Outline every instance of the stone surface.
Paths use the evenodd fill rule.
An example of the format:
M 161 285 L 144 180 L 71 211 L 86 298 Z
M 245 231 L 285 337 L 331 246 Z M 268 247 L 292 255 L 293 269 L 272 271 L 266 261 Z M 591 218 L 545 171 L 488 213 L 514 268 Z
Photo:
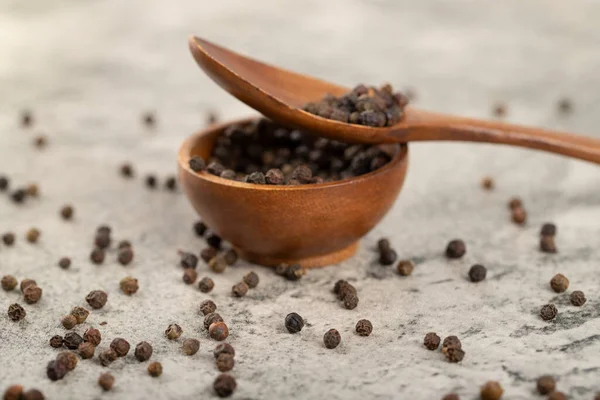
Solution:
M 39 304 L 25 305 L 19 292 L 0 292 L 0 393 L 13 383 L 42 390 L 48 398 L 161 399 L 211 398 L 216 369 L 212 352 L 216 343 L 206 336 L 197 308 L 202 299 L 213 298 L 230 329 L 229 342 L 235 347 L 237 390 L 232 398 L 435 399 L 451 391 L 473 400 L 484 381 L 497 380 L 504 386 L 506 399 L 531 399 L 539 374 L 557 375 L 559 389 L 575 399 L 590 399 L 600 388 L 600 305 L 599 298 L 600 174 L 597 166 L 537 152 L 489 145 L 437 143 L 411 145 L 411 164 L 405 187 L 391 214 L 363 240 L 358 256 L 337 266 L 311 272 L 300 282 L 286 282 L 267 269 L 242 264 L 221 275 L 212 274 L 203 263 L 199 273 L 215 279 L 215 290 L 207 296 L 182 282 L 176 249 L 199 251 L 203 244 L 191 231 L 196 216 L 183 195 L 162 189 L 165 178 L 175 172 L 176 151 L 183 138 L 204 125 L 205 112 L 215 109 L 226 119 L 249 114 L 250 110 L 220 90 L 197 69 L 186 47 L 187 34 L 198 34 L 269 61 L 344 84 L 383 82 L 417 88 L 420 107 L 478 117 L 489 117 L 494 101 L 507 102 L 509 121 L 598 134 L 600 4 L 593 1 L 528 1 L 330 1 L 276 2 L 160 0 L 50 1 L 3 0 L 0 7 L 0 172 L 10 175 L 14 186 L 37 181 L 42 197 L 17 207 L 0 194 L 0 231 L 15 231 L 19 237 L 13 249 L 0 244 L 0 273 L 35 279 L 45 292 Z M 163 363 L 164 375 L 153 380 L 131 354 L 103 369 L 95 360 L 83 360 L 63 381 L 51 383 L 45 376 L 45 364 L 58 354 L 47 342 L 54 334 L 65 334 L 59 319 L 97 288 L 109 293 L 106 307 L 92 311 L 85 324 L 75 328 L 81 335 L 88 326 L 98 327 L 104 336 L 97 355 L 117 336 L 135 344 L 145 339 L 155 347 L 151 360 Z M 114 240 L 131 240 L 136 256 L 131 266 L 120 266 L 112 249 L 101 266 L 92 265 L 88 258 L 96 225 L 111 224 Z M 414 259 L 415 272 L 406 279 L 375 263 L 374 245 L 380 236 L 389 236 L 401 259 Z M 431 353 L 421 343 L 428 331 L 459 336 L 467 355 L 460 364 L 448 364 L 439 350 Z M 347 279 L 358 289 L 360 305 L 346 311 L 330 290 L 337 279 Z M 546 220 L 558 224 L 557 255 L 538 252 L 538 230 Z M 231 299 L 230 287 L 253 268 L 260 276 L 261 284 L 242 299 Z M 510 224 L 507 200 L 514 195 L 522 196 L 530 217 L 525 228 Z M 469 250 L 462 260 L 448 262 L 442 255 L 448 240 L 462 237 Z M 291 336 L 284 328 L 284 317 L 294 311 L 308 321 L 302 332 Z M 467 281 L 468 268 L 476 262 L 488 267 L 488 279 L 475 285 Z M 119 281 L 128 274 L 139 279 L 140 291 L 130 298 L 119 291 Z M 323 348 L 322 336 L 330 327 L 340 330 L 343 343 L 333 351 Z M 557 296 L 547 282 L 560 271 L 572 282 L 568 292 Z M 9 321 L 5 310 L 15 301 L 24 305 L 28 315 L 20 324 Z M 113 390 L 103 394 L 95 382 L 102 371 L 110 371 L 117 378 Z M 37 123 L 31 130 L 20 129 L 17 118 L 22 107 L 32 109 Z M 561 95 L 574 98 L 574 114 L 563 118 L 554 111 Z M 201 351 L 188 358 L 179 348 L 184 337 L 199 338 Z M 560 313 L 552 323 L 538 317 L 541 305 L 554 301 Z M 353 329 L 360 318 L 368 318 L 374 327 L 371 337 L 358 337 Z M 579 309 L 568 304 L 569 290 L 583 290 L 589 301 Z M 157 128 L 149 131 L 139 122 L 145 110 L 157 110 Z M 129 181 L 118 177 L 118 165 L 132 161 L 138 177 Z M 181 341 L 167 341 L 163 331 L 173 322 L 184 329 Z M 25 243 L 24 234 L 33 225 L 43 230 L 38 245 Z M 150 193 L 142 181 L 147 173 L 157 173 L 161 188 Z M 66 202 L 75 205 L 74 221 L 63 222 L 58 211 Z M 43 152 L 32 147 L 36 133 L 46 133 L 50 142 Z M 496 190 L 487 193 L 478 186 L 484 174 L 495 178 Z M 73 258 L 72 268 L 63 271 L 56 264 L 63 255 Z

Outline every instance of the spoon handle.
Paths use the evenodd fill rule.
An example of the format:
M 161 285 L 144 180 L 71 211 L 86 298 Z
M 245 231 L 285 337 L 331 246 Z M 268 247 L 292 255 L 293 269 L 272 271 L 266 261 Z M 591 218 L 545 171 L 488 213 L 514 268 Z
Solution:
M 432 140 L 442 140 L 480 142 L 511 145 L 551 152 L 600 164 L 600 139 L 580 136 L 568 133 L 523 126 L 496 121 L 488 121 L 441 115 L 437 114 L 420 112 L 418 119 L 407 132 L 400 133 L 397 137 L 409 141 Z

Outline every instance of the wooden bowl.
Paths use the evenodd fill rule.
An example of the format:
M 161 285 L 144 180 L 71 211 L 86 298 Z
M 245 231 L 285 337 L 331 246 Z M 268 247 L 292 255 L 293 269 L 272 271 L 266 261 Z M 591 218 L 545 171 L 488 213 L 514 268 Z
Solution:
M 178 157 L 180 182 L 189 200 L 204 222 L 225 240 L 230 242 L 241 257 L 251 262 L 268 266 L 275 266 L 281 263 L 298 263 L 308 268 L 335 264 L 353 255 L 356 251 L 359 239 L 370 231 L 384 216 L 392 206 L 402 187 L 408 166 L 408 147 L 402 144 L 394 158 L 385 166 L 373 172 L 353 178 L 328 183 L 292 186 L 256 185 L 224 179 L 205 172 L 196 173 L 189 168 L 189 159 L 196 154 L 208 160 L 217 137 L 231 124 L 249 123 L 253 119 L 247 119 L 207 128 L 188 138 L 181 146 Z

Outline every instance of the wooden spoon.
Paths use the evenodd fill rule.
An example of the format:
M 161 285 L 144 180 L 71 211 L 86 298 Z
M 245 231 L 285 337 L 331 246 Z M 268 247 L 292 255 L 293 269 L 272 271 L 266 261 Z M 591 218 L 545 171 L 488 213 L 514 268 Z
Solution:
M 407 107 L 402 121 L 392 127 L 376 128 L 330 120 L 302 111 L 301 107 L 308 102 L 320 100 L 327 92 L 337 96 L 347 93 L 349 89 L 321 80 L 268 65 L 236 53 L 197 37 L 191 37 L 188 44 L 197 63 L 217 84 L 240 100 L 273 120 L 329 138 L 348 142 L 369 143 L 383 143 L 438 140 L 481 142 L 513 145 L 556 153 L 600 164 L 600 140 L 578 136 L 572 134 L 516 125 L 495 121 L 485 121 L 440 114 Z

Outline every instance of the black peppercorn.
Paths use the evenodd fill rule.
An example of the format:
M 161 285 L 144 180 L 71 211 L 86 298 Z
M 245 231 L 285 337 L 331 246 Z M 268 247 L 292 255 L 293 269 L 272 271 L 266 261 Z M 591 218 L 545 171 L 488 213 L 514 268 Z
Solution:
M 542 227 L 540 232 L 540 236 L 555 236 L 556 234 L 556 225 L 552 223 L 545 223 Z
M 78 334 L 74 332 L 69 332 L 64 336 L 63 343 L 68 349 L 73 350 L 77 350 L 78 346 L 84 341 L 82 337 Z
M 227 266 L 227 264 L 224 259 L 224 258 L 220 256 L 216 256 L 209 261 L 208 265 L 211 270 L 216 273 L 222 273 L 226 270 Z
M 206 314 L 203 323 L 205 329 L 209 329 L 209 328 L 213 323 L 218 322 L 223 322 L 223 320 L 221 316 L 217 313 L 213 312 Z
M 199 237 L 203 237 L 206 232 L 208 229 L 207 225 L 203 222 L 201 221 L 199 221 L 195 223 L 193 227 L 194 231 Z
M 63 345 L 63 337 L 59 335 L 56 335 L 52 337 L 49 342 L 50 346 L 54 348 L 61 348 Z
M 12 246 L 14 243 L 16 238 L 14 234 L 9 232 L 2 235 L 2 240 L 6 246 Z
M 23 394 L 23 399 L 21 400 L 42 400 L 46 399 L 42 392 L 36 389 L 31 389 L 29 390 Z
M 171 191 L 175 191 L 177 187 L 177 181 L 175 177 L 171 176 L 172 177 L 168 177 L 165 182 L 165 188 Z
M 186 268 L 184 271 L 183 278 L 184 283 L 188 284 L 194 284 L 197 278 L 197 273 L 195 269 L 190 268 Z
M 214 282 L 211 278 L 205 277 L 200 280 L 200 281 L 198 285 L 200 291 L 204 293 L 209 293 L 214 287 Z
M 246 285 L 250 288 L 254 288 L 258 285 L 259 281 L 259 278 L 257 274 L 253 271 L 251 271 L 243 277 L 243 280 Z
M 369 320 L 363 319 L 362 319 L 357 322 L 355 329 L 358 335 L 363 336 L 369 336 L 372 332 L 373 328 L 372 324 Z
M 150 376 L 154 377 L 158 377 L 162 374 L 163 370 L 162 365 L 158 362 L 153 362 L 148 365 L 148 366 L 147 370 Z
M 67 368 L 68 372 L 74 370 L 79 360 L 75 353 L 68 351 L 63 351 L 58 354 L 56 360 L 60 362 L 64 363 Z
M 299 314 L 295 313 L 289 313 L 285 318 L 285 326 L 289 333 L 296 333 L 301 331 L 304 326 L 304 322 L 302 317 Z
M 541 236 L 540 241 L 540 251 L 541 251 L 545 253 L 551 253 L 549 254 L 557 253 L 557 248 L 555 242 L 554 236 L 547 235 L 545 236 Z
M 67 367 L 64 363 L 57 360 L 52 360 L 47 364 L 46 371 L 48 378 L 53 381 L 56 381 L 64 378 L 68 371 Z
M 230 169 L 225 169 L 225 170 L 221 172 L 220 177 L 225 179 L 232 180 L 236 180 L 237 175 L 236 175 L 235 171 L 234 171 Z
M 98 346 L 101 342 L 101 334 L 98 329 L 94 328 L 90 328 L 85 331 L 83 338 L 85 341 L 90 343 L 95 346 Z
M 235 380 L 230 374 L 223 373 L 216 378 L 213 384 L 214 391 L 218 396 L 223 398 L 231 396 L 235 390 L 237 385 Z
M 206 167 L 206 163 L 204 159 L 202 157 L 195 155 L 189 161 L 189 167 L 195 172 L 199 172 L 205 169 Z
M 9 187 L 9 181 L 7 177 L 5 176 L 0 176 L 0 191 L 6 191 Z
M 124 277 L 120 282 L 120 288 L 123 293 L 129 296 L 133 295 L 134 294 L 138 291 L 139 287 L 138 281 L 136 278 L 130 277 Z
M 340 344 L 341 340 L 341 336 L 337 330 L 335 329 L 329 329 L 325 334 L 323 339 L 324 341 L 325 347 L 329 349 L 333 349 L 335 348 Z
M 151 189 L 154 189 L 156 186 L 157 180 L 156 176 L 152 175 L 147 175 L 145 179 L 146 186 Z
M 120 167 L 120 172 L 122 176 L 126 178 L 130 178 L 134 176 L 133 168 L 131 165 L 126 163 L 127 164 L 122 164 Z
M 235 356 L 235 351 L 233 347 L 230 344 L 226 343 L 219 343 L 215 348 L 213 352 L 215 359 L 216 359 L 222 354 L 228 354 L 232 356 L 232 357 Z
M 583 292 L 581 291 L 573 291 L 570 296 L 570 300 L 572 305 L 577 306 L 581 306 L 585 304 L 587 300 Z
M 268 170 L 265 176 L 265 180 L 267 184 L 274 185 L 283 185 L 285 182 L 285 178 L 283 172 L 279 169 L 271 169 L 269 170 Z
M 209 163 L 206 169 L 209 173 L 214 174 L 212 175 L 220 176 L 221 174 L 225 169 L 225 167 L 218 162 L 212 161 L 214 162 Z
M 236 262 L 238 258 L 237 252 L 233 249 L 229 249 L 223 254 L 223 258 L 226 264 L 230 266 L 234 265 Z
M 72 329 L 77 323 L 77 319 L 72 315 L 67 315 L 63 317 L 62 316 L 61 322 L 64 328 L 67 329 Z
M 550 394 L 547 399 L 550 400 L 568 400 L 568 398 L 563 392 L 555 391 Z
M 401 260 L 397 265 L 397 270 L 399 275 L 403 276 L 407 276 L 411 275 L 414 269 L 414 263 L 410 260 Z
M 218 356 L 216 360 L 216 365 L 218 370 L 222 372 L 226 372 L 231 370 L 234 366 L 234 358 L 233 356 L 229 354 L 223 353 Z
M 26 234 L 26 240 L 31 243 L 37 243 L 41 234 L 40 230 L 36 228 L 32 228 L 28 230 Z
M 122 265 L 127 265 L 131 263 L 134 257 L 134 253 L 132 248 L 130 246 L 128 247 L 123 247 L 119 249 L 118 256 L 118 262 Z
M 345 308 L 351 310 L 357 307 L 359 300 L 356 294 L 352 293 L 349 293 L 344 297 L 343 302 Z
M 115 379 L 113 375 L 109 373 L 103 373 L 99 376 L 98 381 L 98 385 L 105 391 L 110 391 L 114 385 Z
M 435 333 L 434 332 L 430 332 L 425 335 L 424 341 L 424 345 L 427 349 L 432 350 L 434 350 L 438 348 L 441 340 L 439 336 Z
M 204 300 L 200 305 L 200 310 L 204 316 L 215 312 L 217 308 L 216 304 L 211 300 Z M 208 329 L 208 324 L 204 326 Z
M 249 287 L 248 286 L 245 282 L 239 282 L 232 287 L 232 295 L 235 297 L 242 297 L 246 295 L 248 291 Z
M 154 127 L 154 126 L 156 123 L 156 118 L 153 112 L 151 111 L 147 111 L 149 112 L 145 112 L 142 116 L 142 122 L 148 127 Z
M 380 252 L 379 262 L 380 264 L 385 266 L 393 264 L 396 260 L 397 258 L 397 254 L 394 249 L 388 248 L 390 249 L 384 249 L 384 250 Z
M 125 339 L 121 338 L 116 338 L 111 342 L 110 347 L 111 349 L 115 351 L 117 357 L 123 357 L 127 355 L 130 349 L 130 344 Z
M 182 334 L 183 333 L 183 329 L 177 324 L 170 324 L 165 331 L 165 336 L 170 340 L 175 340 L 179 338 Z
M 89 311 L 83 307 L 77 306 L 71 310 L 70 314 L 76 318 L 76 324 L 80 324 L 84 323 L 89 315 Z
M 553 377 L 548 375 L 547 375 L 539 377 L 536 384 L 539 395 L 540 394 L 545 395 L 551 393 L 555 390 L 556 385 L 555 381 Z
M 107 295 L 105 292 L 98 290 L 94 290 L 89 293 L 86 297 L 86 301 L 92 308 L 97 309 L 103 308 L 107 301 Z
M 556 274 L 550 281 L 550 285 L 553 291 L 557 293 L 562 293 L 566 291 L 569 285 L 569 281 L 564 275 L 560 274 Z
M 285 276 L 288 280 L 295 281 L 300 279 L 306 274 L 306 270 L 300 265 L 298 264 L 294 264 L 289 266 L 288 266 L 285 272 Z
M 180 265 L 184 268 L 192 268 L 192 269 L 196 268 L 198 261 L 198 257 L 192 253 L 185 252 L 181 252 L 180 254 L 181 258 L 180 261 Z
M 200 256 L 205 263 L 209 263 L 211 260 L 217 256 L 217 251 L 215 248 L 208 246 L 210 247 L 205 248 L 201 251 Z
M 93 357 L 95 353 L 95 347 L 92 343 L 86 342 L 79 344 L 78 351 L 78 353 L 82 359 L 89 359 Z
M 71 262 L 70 258 L 66 257 L 64 257 L 59 260 L 58 265 L 63 269 L 67 269 L 70 267 L 71 263 Z
M 448 350 L 444 353 L 445 355 L 447 360 L 452 363 L 456 363 L 462 361 L 465 355 L 465 352 L 460 348 L 451 347 L 451 348 L 446 349 Z
M 7 275 L 3 277 L 2 276 L 1 283 L 2 289 L 6 291 L 10 291 L 14 290 L 18 283 L 15 277 L 11 275 Z
M 499 400 L 502 396 L 503 390 L 499 383 L 494 381 L 489 381 L 481 387 L 480 392 L 481 400 Z
M 468 274 L 471 281 L 474 282 L 478 282 L 482 281 L 486 278 L 487 270 L 484 266 L 479 264 L 474 264 L 470 269 Z
M 205 236 L 205 240 L 208 245 L 218 250 L 220 250 L 221 249 L 222 239 L 215 233 L 209 230 L 206 234 Z
M 229 333 L 227 325 L 223 322 L 222 321 L 218 321 L 210 324 L 209 329 L 209 334 L 211 338 L 218 341 L 222 341 L 226 339 L 228 337 Z
M 142 342 L 141 342 L 136 346 L 134 354 L 136 359 L 141 362 L 146 361 L 151 357 L 153 351 L 152 346 L 148 343 L 144 341 Z
M 90 254 L 90 260 L 95 264 L 102 264 L 104 261 L 105 257 L 105 253 L 103 249 L 101 248 L 94 248 Z
M 182 349 L 185 354 L 189 356 L 196 354 L 198 351 L 200 346 L 200 342 L 196 339 L 189 338 L 184 340 L 182 345 Z
M 9 306 L 8 311 L 8 315 L 11 320 L 16 322 L 21 320 L 26 317 L 26 312 L 20 304 L 14 303 Z
M 446 249 L 446 256 L 451 259 L 457 259 L 463 257 L 466 252 L 466 247 L 465 243 L 461 240 L 456 239 L 449 242 Z
M 42 295 L 42 289 L 37 286 L 38 285 L 33 284 L 26 287 L 23 291 L 24 299 L 27 304 L 33 304 L 37 303 L 40 299 Z
M 554 319 L 557 315 L 558 311 L 555 305 L 553 304 L 548 304 L 546 305 L 545 305 L 541 308 L 540 315 L 543 320 L 548 321 Z
M 460 398 L 457 394 L 451 393 L 452 394 L 448 394 L 443 397 L 442 400 L 460 400 Z

